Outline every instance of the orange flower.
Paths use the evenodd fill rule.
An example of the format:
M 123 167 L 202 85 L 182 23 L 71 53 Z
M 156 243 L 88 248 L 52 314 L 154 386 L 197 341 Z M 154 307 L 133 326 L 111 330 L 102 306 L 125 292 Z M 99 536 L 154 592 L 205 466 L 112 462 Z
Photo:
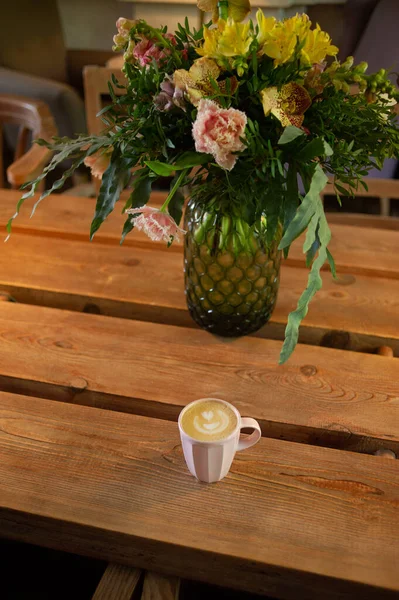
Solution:
M 271 113 L 280 121 L 283 126 L 293 125 L 299 128 L 302 124 L 304 119 L 304 114 L 311 104 L 311 99 L 308 93 L 304 87 L 294 82 L 291 82 L 282 86 L 280 90 L 276 87 L 272 87 L 262 90 L 261 97 L 265 115 L 267 116 Z

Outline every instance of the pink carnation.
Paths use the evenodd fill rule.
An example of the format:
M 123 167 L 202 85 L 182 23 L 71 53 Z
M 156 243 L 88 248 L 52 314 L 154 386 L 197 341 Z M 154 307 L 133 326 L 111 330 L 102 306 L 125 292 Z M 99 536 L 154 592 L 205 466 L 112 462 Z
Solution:
M 137 229 L 146 233 L 154 241 L 163 241 L 170 243 L 174 240 L 179 241 L 179 234 L 185 234 L 186 232 L 178 226 L 172 217 L 167 213 L 155 208 L 148 206 L 144 206 L 139 208 L 125 210 L 127 214 L 138 215 L 133 217 L 132 221 Z
M 170 54 L 170 50 L 167 48 L 162 48 L 157 45 L 157 41 L 144 38 L 133 48 L 133 57 L 138 61 L 141 66 L 145 66 L 151 64 L 153 59 L 155 60 L 158 66 Z M 176 38 L 171 34 L 165 34 L 164 37 L 170 41 L 174 45 L 176 45 Z
M 110 163 L 113 148 L 111 147 L 104 151 L 98 151 L 84 159 L 84 164 L 91 169 L 92 176 L 101 179 L 104 173 L 107 169 Z
M 232 170 L 237 160 L 237 156 L 232 153 L 241 151 L 245 148 L 245 144 L 239 139 L 243 137 L 247 121 L 247 117 L 244 112 L 232 108 L 228 109 L 222 108 L 212 101 L 207 99 L 201 99 L 199 103 L 197 117 L 192 130 L 196 150 L 200 152 L 212 154 L 219 165 L 228 170 Z

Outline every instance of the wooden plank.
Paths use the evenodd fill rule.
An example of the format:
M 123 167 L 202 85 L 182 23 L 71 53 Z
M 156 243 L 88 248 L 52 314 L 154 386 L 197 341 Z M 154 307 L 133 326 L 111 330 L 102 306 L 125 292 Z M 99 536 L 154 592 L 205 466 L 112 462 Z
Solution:
M 138 583 L 141 576 L 141 570 L 113 563 L 109 563 L 100 581 L 92 598 L 92 600 L 131 600 Z
M 178 600 L 180 588 L 180 579 L 176 577 L 169 577 L 150 571 L 148 571 L 145 576 L 141 600 Z
M 397 255 L 399 245 L 397 232 L 384 230 L 383 236 L 379 230 L 373 230 L 368 227 L 354 227 L 333 223 L 331 228 L 333 236 L 330 247 L 340 273 L 362 274 L 399 279 L 399 263 Z M 92 198 L 83 199 L 78 197 L 54 195 L 46 199 L 36 212 L 34 218 L 30 220 L 30 210 L 24 206 L 19 217 L 15 221 L 13 227 L 15 239 L 17 232 L 85 241 L 89 241 L 89 226 L 94 210 L 96 200 Z M 101 227 L 95 238 L 97 242 L 119 245 L 120 237 L 125 217 L 116 209 Z M 14 211 L 20 193 L 7 190 L 0 190 L 0 226 L 4 226 Z M 169 250 L 165 244 L 151 242 L 143 232 L 135 232 L 126 238 L 124 245 L 156 248 L 168 252 L 181 252 L 181 245 L 173 244 Z M 293 243 L 287 265 L 305 267 L 304 256 L 302 252 L 303 239 Z M 165 197 L 164 193 L 158 192 L 152 195 L 151 203 L 158 206 Z
M 327 212 L 327 219 L 330 225 L 338 224 L 369 228 L 386 229 L 395 231 L 399 231 L 399 218 L 395 217 L 384 217 L 377 215 L 372 215 L 355 213 L 335 212 Z
M 339 275 L 347 273 L 399 279 L 399 262 L 398 258 L 399 244 L 398 232 L 394 231 L 357 227 L 347 225 L 331 224 L 332 238 L 329 247 L 334 257 Z M 304 238 L 302 237 L 293 244 L 286 264 L 293 266 L 304 266 L 302 249 Z
M 399 375 L 397 359 L 324 348 L 299 345 L 289 362 L 281 367 L 277 365 L 281 342 L 256 338 L 223 339 L 198 330 L 2 302 L 0 306 L 0 389 L 17 393 L 26 393 L 70 403 L 82 404 L 167 419 L 176 419 L 182 407 L 192 400 L 203 397 L 219 397 L 235 404 L 244 416 L 250 415 L 260 421 L 264 435 L 283 439 L 368 452 L 386 448 L 398 453 L 399 447 Z
M 39 237 L 26 235 L 13 238 L 3 247 L 0 256 L 0 290 L 8 291 L 17 301 L 121 317 L 195 327 L 186 307 L 182 267 L 182 258 L 179 254 L 141 248 L 112 247 L 104 245 L 93 245 L 65 240 L 49 240 Z M 399 357 L 399 313 L 398 308 L 399 280 L 375 279 L 359 275 L 342 275 L 336 282 L 327 271 L 323 276 L 324 285 L 313 301 L 300 333 L 300 342 L 318 344 L 370 352 L 383 345 L 390 345 Z M 283 266 L 279 298 L 270 323 L 256 335 L 283 340 L 288 313 L 295 308 L 297 301 L 307 282 L 307 270 Z
M 260 593 L 288 599 L 308 598 L 371 599 L 396 598 L 399 591 L 398 555 L 399 517 L 399 461 L 265 439 L 249 450 L 237 454 L 230 473 L 223 481 L 213 485 L 200 484 L 188 473 L 182 456 L 176 424 L 146 418 L 0 393 L 0 528 L 4 536 L 135 566 Z

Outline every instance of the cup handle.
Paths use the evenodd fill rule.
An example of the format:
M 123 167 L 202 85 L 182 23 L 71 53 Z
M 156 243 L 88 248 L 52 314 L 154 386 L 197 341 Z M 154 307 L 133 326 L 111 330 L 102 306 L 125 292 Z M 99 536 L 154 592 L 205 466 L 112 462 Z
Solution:
M 240 437 L 237 448 L 237 451 L 243 450 L 252 446 L 258 442 L 261 436 L 261 429 L 259 423 L 255 419 L 251 418 L 241 418 L 240 429 L 245 428 L 250 428 L 255 430 L 248 436 L 242 439 Z

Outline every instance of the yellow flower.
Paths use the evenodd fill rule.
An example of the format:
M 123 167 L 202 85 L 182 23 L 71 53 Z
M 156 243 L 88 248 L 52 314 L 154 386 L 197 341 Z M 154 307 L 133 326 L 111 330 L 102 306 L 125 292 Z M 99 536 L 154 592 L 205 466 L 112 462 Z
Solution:
M 228 0 L 228 17 L 231 17 L 234 21 L 241 22 L 246 16 L 250 11 L 250 4 L 249 0 Z M 218 0 L 197 0 L 197 5 L 199 9 L 205 12 L 212 12 L 212 19 L 215 24 L 218 21 L 219 17 Z
M 225 57 L 244 56 L 248 53 L 253 38 L 251 34 L 249 23 L 243 24 L 234 22 L 232 18 L 227 21 L 219 20 L 217 28 L 204 28 L 204 43 L 202 47 L 197 49 L 197 53 L 201 55 L 219 60 Z
M 288 34 L 293 33 L 291 34 L 296 35 L 299 42 L 302 42 L 305 38 L 309 31 L 311 26 L 311 22 L 307 14 L 296 14 L 295 16 L 287 19 L 283 21 L 283 25 L 287 33 Z
M 293 56 L 297 42 L 297 38 L 294 32 L 287 30 L 284 26 L 284 22 L 277 24 L 268 37 L 260 50 L 261 54 L 265 54 L 274 59 L 274 66 L 276 67 L 289 61 Z
M 219 40 L 218 49 L 222 56 L 230 57 L 237 56 L 245 56 L 249 51 L 250 46 L 253 39 L 252 35 L 250 35 L 250 23 L 244 24 L 235 22 L 230 18 L 224 26 L 222 34 Z
M 265 17 L 265 16 L 261 9 L 259 9 L 256 14 L 256 17 L 258 25 L 258 29 L 257 40 L 260 46 L 261 46 L 269 39 L 270 35 L 276 24 L 276 19 L 273 17 Z
M 324 60 L 326 56 L 334 56 L 338 53 L 338 48 L 331 44 L 331 39 L 328 33 L 321 30 L 319 25 L 317 24 L 315 29 L 307 32 L 305 44 L 301 51 L 301 60 L 302 64 L 309 65 L 316 63 L 320 63 Z
M 210 80 L 216 81 L 220 75 L 221 71 L 215 61 L 207 57 L 203 57 L 194 62 L 189 71 L 182 69 L 176 70 L 173 76 L 173 82 L 175 86 L 185 92 L 190 102 L 196 107 L 200 100 L 205 96 L 211 96 L 215 94 L 215 90 Z M 234 78 L 230 78 L 230 89 L 233 93 L 237 86 L 237 80 Z M 221 92 L 224 92 L 226 88 L 226 81 L 218 82 L 218 86 Z
M 272 87 L 262 90 L 261 97 L 265 115 L 267 116 L 271 113 L 280 121 L 283 126 L 294 125 L 299 128 L 302 124 L 304 119 L 304 114 L 311 104 L 311 99 L 308 93 L 304 87 L 294 82 L 291 82 L 282 86 L 280 90 L 276 87 Z
M 311 24 L 308 16 L 304 14 L 295 16 L 280 22 L 276 22 L 274 18 L 266 18 L 260 10 L 257 12 L 258 30 L 257 38 L 260 46 L 260 54 L 264 54 L 274 59 L 274 66 L 276 67 L 289 61 L 294 58 L 294 52 L 298 42 L 302 42 L 306 36 Z

